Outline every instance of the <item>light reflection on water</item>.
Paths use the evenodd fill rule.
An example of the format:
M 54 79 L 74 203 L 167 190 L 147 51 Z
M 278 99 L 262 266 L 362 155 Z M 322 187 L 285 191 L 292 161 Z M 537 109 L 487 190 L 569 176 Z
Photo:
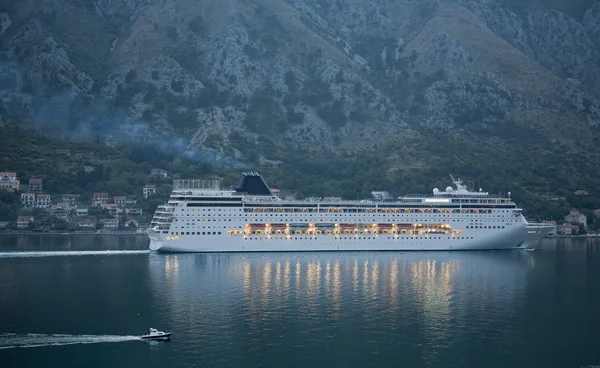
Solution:
M 512 304 L 513 308 L 499 313 L 510 313 L 519 302 L 519 294 L 523 292 L 526 280 L 527 268 L 531 266 L 531 254 L 523 252 L 511 253 L 439 253 L 335 254 L 302 255 L 288 254 L 236 255 L 193 254 L 183 255 L 154 255 L 150 257 L 164 257 L 164 262 L 151 262 L 153 276 L 164 275 L 164 281 L 172 285 L 168 291 L 175 305 L 199 303 L 207 311 L 215 307 L 214 313 L 226 314 L 235 319 L 240 299 L 244 301 L 245 316 L 252 325 L 260 326 L 271 313 L 294 310 L 301 315 L 314 317 L 316 313 L 323 313 L 334 321 L 343 318 L 345 314 L 361 313 L 362 317 L 378 321 L 384 318 L 394 324 L 408 312 L 414 312 L 426 324 L 425 334 L 434 334 L 436 339 L 446 338 L 449 332 L 446 327 L 452 313 L 467 315 L 467 308 L 487 308 L 494 303 L 495 298 L 511 298 L 506 304 Z M 219 295 L 220 303 L 212 303 L 207 299 L 208 295 Z M 466 295 L 483 298 L 473 303 L 464 300 Z M 160 272 L 155 268 L 164 268 Z
M 110 346 L 77 347 L 73 345 L 39 349 L 36 354 L 13 352 L 21 366 L 70 366 L 104 366 L 112 360 L 127 366 L 157 365 L 250 367 L 255 366 L 375 366 L 396 367 L 401 360 L 403 366 L 468 367 L 496 367 L 519 366 L 532 357 L 542 362 L 537 366 L 582 366 L 597 358 L 596 332 L 600 327 L 597 312 L 600 308 L 600 263 L 594 245 L 584 239 L 573 252 L 560 248 L 556 251 L 512 252 L 428 252 L 394 253 L 148 254 L 10 258 L 0 260 L 0 326 L 4 331 L 22 333 L 67 333 L 75 335 L 122 336 L 142 331 L 150 326 L 175 332 L 173 343 L 148 348 L 145 344 L 114 344 Z

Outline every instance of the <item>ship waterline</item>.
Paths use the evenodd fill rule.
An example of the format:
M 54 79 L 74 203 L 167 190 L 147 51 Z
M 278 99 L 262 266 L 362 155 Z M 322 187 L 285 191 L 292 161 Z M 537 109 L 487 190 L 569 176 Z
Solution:
M 216 182 L 176 180 L 169 203 L 158 207 L 148 233 L 151 250 L 166 252 L 256 252 L 279 251 L 350 251 L 459 250 L 514 249 L 529 247 L 546 234 L 555 230 L 553 225 L 528 223 L 510 196 L 492 195 L 482 191 L 472 192 L 466 189 L 460 180 L 452 180 L 457 188 L 448 187 L 443 193 L 434 188 L 432 197 L 411 195 L 392 200 L 386 192 L 373 192 L 374 200 L 353 201 L 309 199 L 305 200 L 283 200 L 273 195 L 262 177 L 255 173 L 244 173 L 238 189 L 229 191 L 221 190 Z

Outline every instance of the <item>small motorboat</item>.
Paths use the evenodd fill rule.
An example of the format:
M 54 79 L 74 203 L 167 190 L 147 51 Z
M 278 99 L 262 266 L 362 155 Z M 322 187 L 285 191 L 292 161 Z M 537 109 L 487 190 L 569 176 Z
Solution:
M 142 340 L 160 340 L 165 341 L 170 339 L 171 333 L 166 333 L 153 328 L 148 329 L 150 330 L 144 332 L 144 333 L 141 337 Z

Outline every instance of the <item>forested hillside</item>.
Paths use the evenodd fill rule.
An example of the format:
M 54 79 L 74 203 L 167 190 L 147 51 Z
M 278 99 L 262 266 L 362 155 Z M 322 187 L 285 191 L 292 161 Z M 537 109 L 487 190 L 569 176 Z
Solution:
M 294 190 L 300 195 L 364 196 L 376 188 L 397 193 L 424 192 L 447 185 L 448 173 L 455 173 L 490 191 L 512 191 L 532 215 L 558 217 L 569 206 L 599 209 L 600 187 L 596 178 L 599 167 L 598 132 L 600 119 L 600 5 L 597 1 L 511 0 L 255 0 L 162 0 L 92 1 L 72 0 L 0 1 L 0 112 L 3 118 L 3 170 L 23 171 L 23 175 L 47 175 L 51 189 L 87 192 L 102 186 L 127 193 L 145 181 L 150 168 L 158 165 L 186 177 L 209 174 L 235 178 L 242 168 L 262 171 L 273 186 Z M 65 170 L 48 170 L 52 148 L 62 145 L 86 147 L 96 152 L 98 169 L 88 176 L 78 173 L 80 162 Z M 22 153 L 30 140 L 13 141 L 14 125 L 38 130 L 38 160 L 24 161 Z M 583 199 L 572 195 L 579 188 L 590 194 Z M 565 201 L 548 201 L 548 197 L 566 197 Z

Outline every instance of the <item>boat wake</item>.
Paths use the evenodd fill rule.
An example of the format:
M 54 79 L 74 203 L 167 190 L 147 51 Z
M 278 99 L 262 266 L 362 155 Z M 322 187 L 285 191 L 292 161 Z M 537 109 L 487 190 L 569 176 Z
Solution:
M 0 349 L 28 348 L 50 346 L 57 346 L 77 344 L 110 343 L 133 341 L 140 340 L 139 336 L 90 335 L 47 334 L 19 334 L 8 333 L 4 334 L 0 334 Z
M 0 258 L 14 258 L 37 257 L 62 256 L 75 256 L 98 255 L 117 255 L 140 254 L 146 254 L 150 252 L 149 250 L 115 250 L 113 251 L 109 250 L 104 251 L 43 251 L 21 252 L 0 252 Z

